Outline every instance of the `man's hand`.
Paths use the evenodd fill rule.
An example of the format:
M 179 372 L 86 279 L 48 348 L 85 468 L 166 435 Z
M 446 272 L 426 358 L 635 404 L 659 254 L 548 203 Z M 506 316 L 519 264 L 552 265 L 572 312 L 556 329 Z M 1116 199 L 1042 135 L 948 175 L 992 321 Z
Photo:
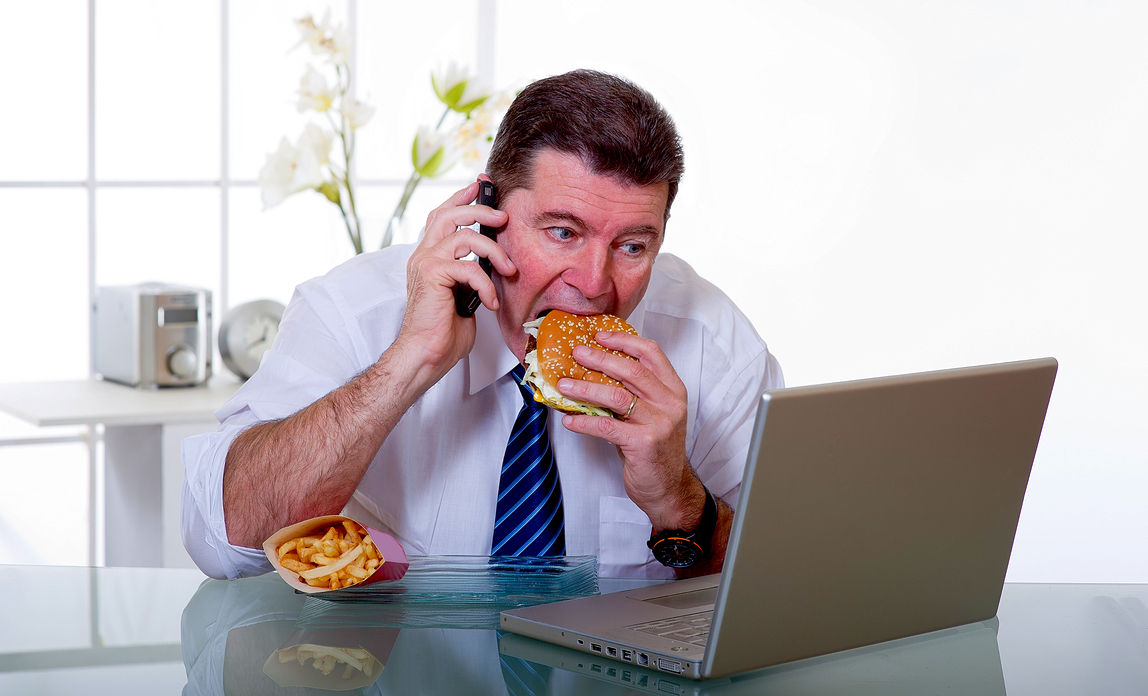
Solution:
M 573 353 L 575 360 L 587 368 L 598 370 L 622 382 L 623 387 L 603 385 L 579 380 L 563 379 L 558 382 L 559 391 L 572 399 L 596 404 L 628 417 L 624 420 L 596 416 L 565 415 L 562 423 L 570 430 L 604 439 L 617 446 L 623 465 L 623 480 L 627 494 L 649 517 L 655 530 L 689 528 L 699 520 L 704 498 L 700 483 L 690 468 L 685 449 L 688 394 L 686 388 L 656 341 L 620 332 L 601 332 L 594 338 L 604 347 L 621 351 L 637 359 L 632 360 L 601 350 L 578 346 Z
M 489 260 L 497 272 L 507 277 L 517 273 L 514 265 L 498 244 L 467 227 L 479 223 L 496 228 L 506 225 L 507 213 L 486 206 L 470 205 L 478 195 L 477 181 L 457 192 L 428 215 L 423 238 L 407 263 L 407 305 L 400 332 L 393 346 L 418 376 L 417 381 L 428 386 L 436 382 L 471 350 L 475 337 L 475 319 L 457 315 L 453 293 L 456 285 L 465 283 L 476 290 L 484 306 L 496 311 L 498 302 L 494 285 L 475 261 L 461 260 L 472 252 Z
M 685 451 L 688 396 L 686 388 L 657 342 L 622 332 L 599 332 L 594 339 L 604 347 L 623 352 L 637 360 L 582 346 L 573 351 L 575 360 L 587 368 L 598 370 L 622 382 L 622 388 L 566 378 L 558 381 L 558 390 L 570 398 L 603 406 L 626 418 L 622 419 L 581 415 L 565 415 L 562 422 L 569 430 L 601 438 L 617 446 L 623 465 L 623 481 L 628 497 L 648 515 L 655 532 L 678 529 L 694 531 L 701 520 L 705 503 L 705 487 L 692 470 Z M 734 511 L 723 502 L 717 499 L 718 515 L 707 558 L 697 566 L 677 571 L 679 576 L 692 576 L 721 572 Z

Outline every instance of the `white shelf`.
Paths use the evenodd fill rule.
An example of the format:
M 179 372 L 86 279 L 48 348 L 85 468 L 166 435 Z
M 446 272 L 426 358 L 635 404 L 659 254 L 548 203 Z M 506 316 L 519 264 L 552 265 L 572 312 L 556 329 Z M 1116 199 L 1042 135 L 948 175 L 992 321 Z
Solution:
M 0 410 L 38 427 L 104 425 L 102 483 L 92 491 L 103 490 L 103 505 L 90 505 L 92 563 L 97 564 L 96 538 L 103 529 L 105 564 L 125 566 L 192 566 L 180 539 L 180 504 L 183 479 L 180 445 L 183 438 L 216 428 L 214 414 L 240 387 L 238 380 L 220 376 L 204 386 L 140 389 L 96 379 L 0 384 Z M 92 481 L 100 470 L 93 455 L 91 462 Z
M 151 425 L 211 421 L 215 411 L 227 401 L 240 385 L 238 381 L 221 378 L 210 380 L 206 386 L 141 389 L 95 379 L 87 380 L 57 381 L 0 384 L 0 409 L 37 427 L 67 425 Z

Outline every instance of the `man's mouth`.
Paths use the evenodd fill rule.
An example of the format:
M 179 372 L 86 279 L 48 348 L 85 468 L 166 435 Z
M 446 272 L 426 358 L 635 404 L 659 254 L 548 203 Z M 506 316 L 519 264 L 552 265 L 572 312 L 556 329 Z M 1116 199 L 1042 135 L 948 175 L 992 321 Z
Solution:
M 535 319 L 539 319 L 543 317 L 551 311 L 556 310 L 564 311 L 570 314 L 585 316 L 600 314 L 607 314 L 612 313 L 609 308 L 579 307 L 574 307 L 559 305 L 555 305 L 543 309 L 536 313 Z

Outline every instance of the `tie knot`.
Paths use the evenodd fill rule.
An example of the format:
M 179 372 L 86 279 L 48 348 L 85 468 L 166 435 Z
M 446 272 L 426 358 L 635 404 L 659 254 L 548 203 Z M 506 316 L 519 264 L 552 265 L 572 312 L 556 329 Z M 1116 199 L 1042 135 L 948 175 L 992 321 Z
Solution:
M 534 400 L 534 393 L 532 387 L 523 383 L 525 375 L 525 368 L 521 365 L 516 365 L 508 374 L 514 380 L 520 391 L 526 406 L 537 408 L 545 408 L 542 404 Z

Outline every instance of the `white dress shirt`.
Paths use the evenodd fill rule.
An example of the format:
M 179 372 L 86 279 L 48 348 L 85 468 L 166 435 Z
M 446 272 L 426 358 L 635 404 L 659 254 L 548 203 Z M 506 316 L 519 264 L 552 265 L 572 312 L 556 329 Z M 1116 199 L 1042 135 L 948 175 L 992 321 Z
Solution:
M 376 362 L 398 334 L 406 303 L 405 266 L 413 247 L 399 246 L 356 257 L 324 276 L 300 285 L 283 317 L 280 332 L 257 372 L 217 413 L 219 431 L 190 438 L 182 444 L 186 478 L 183 494 L 182 529 L 185 546 L 202 571 L 214 577 L 231 578 L 261 573 L 272 569 L 261 551 L 228 544 L 221 496 L 226 453 L 238 433 L 254 424 L 287 417 L 339 387 Z M 374 458 L 343 513 L 399 539 L 408 554 L 489 555 L 501 464 L 510 431 L 523 401 L 509 373 L 518 361 L 506 346 L 495 315 L 480 306 L 474 348 L 404 414 Z M 782 370 L 748 320 L 718 288 L 702 279 L 682 259 L 663 253 L 656 261 L 646 295 L 628 319 L 642 336 L 656 340 L 689 390 L 686 451 L 694 471 L 714 495 L 736 505 L 760 393 L 783 385 Z M 567 431 L 554 416 L 548 426 L 562 485 L 567 554 L 597 556 L 601 576 L 673 577 L 672 571 L 655 562 L 646 545 L 652 529 L 647 516 L 625 495 L 617 448 L 603 440 Z

